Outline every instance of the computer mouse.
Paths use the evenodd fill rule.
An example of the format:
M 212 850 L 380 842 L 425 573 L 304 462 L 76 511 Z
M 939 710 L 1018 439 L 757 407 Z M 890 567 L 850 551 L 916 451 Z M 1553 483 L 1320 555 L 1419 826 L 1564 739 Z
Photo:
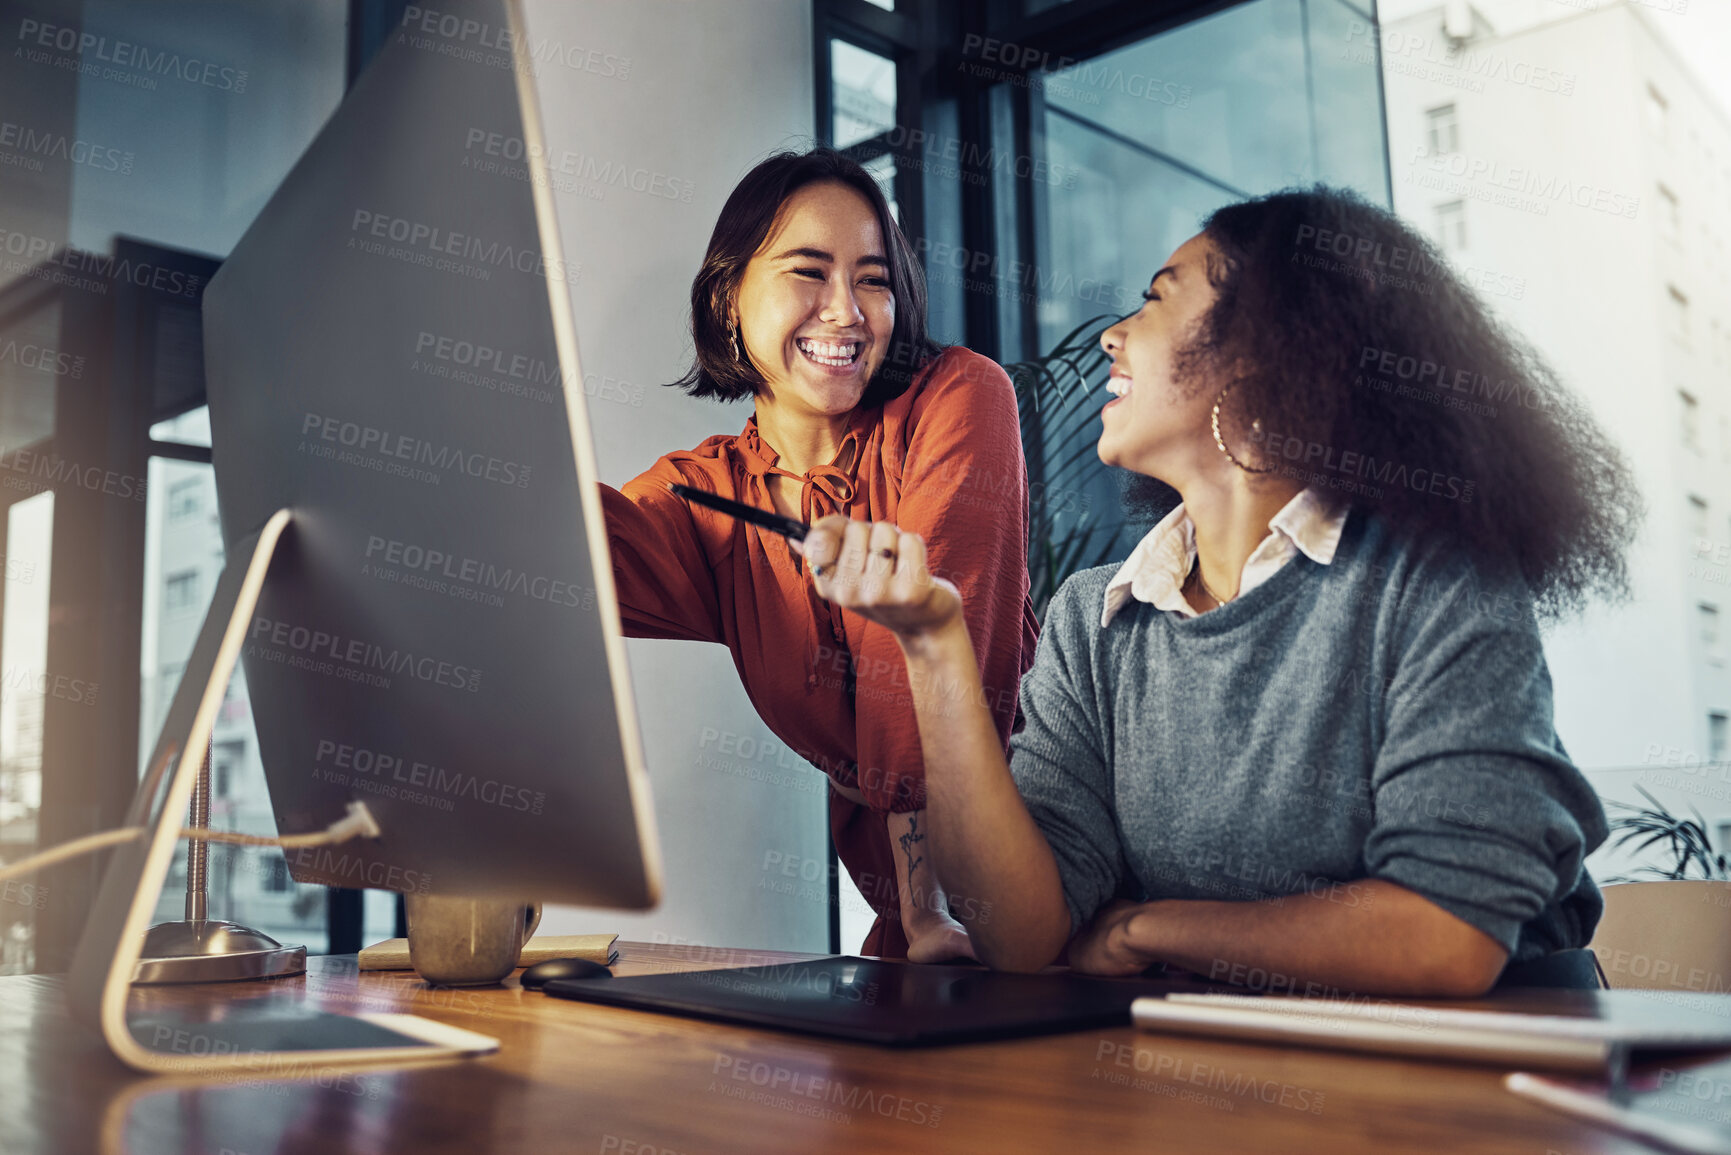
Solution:
M 611 972 L 607 967 L 589 960 L 578 958 L 553 958 L 524 969 L 520 979 L 521 985 L 526 989 L 540 989 L 550 980 L 612 978 Z

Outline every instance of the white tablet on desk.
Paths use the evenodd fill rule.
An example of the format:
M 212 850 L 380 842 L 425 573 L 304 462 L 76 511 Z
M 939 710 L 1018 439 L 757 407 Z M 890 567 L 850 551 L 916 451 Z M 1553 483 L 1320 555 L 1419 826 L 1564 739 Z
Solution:
M 1160 999 L 1139 999 L 1131 1006 L 1135 1025 L 1146 1030 L 1324 1048 L 1397 1054 L 1505 1066 L 1597 1073 L 1618 1068 L 1632 1050 L 1731 1049 L 1731 996 L 1640 991 L 1587 991 L 1579 1013 L 1530 1013 L 1436 1006 L 1378 998 L 1350 999 L 1179 993 Z

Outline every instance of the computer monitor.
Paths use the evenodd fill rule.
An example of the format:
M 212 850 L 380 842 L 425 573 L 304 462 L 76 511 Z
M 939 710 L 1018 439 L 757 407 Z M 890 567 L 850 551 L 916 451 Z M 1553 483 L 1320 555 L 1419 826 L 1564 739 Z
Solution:
M 360 799 L 378 820 L 380 838 L 287 853 L 294 878 L 311 883 L 643 908 L 658 900 L 659 858 L 608 553 L 552 190 L 535 158 L 545 156 L 521 14 L 513 0 L 469 0 L 396 32 L 293 169 L 207 288 L 204 304 L 212 452 L 229 563 L 133 808 L 151 836 L 116 853 L 74 962 L 71 1004 L 131 1066 L 158 1071 L 279 1063 L 284 1052 L 310 1065 L 488 1050 L 480 1036 L 329 1016 L 303 1022 L 201 1024 L 203 1047 L 124 1017 L 140 942 L 170 861 L 198 762 L 224 688 L 237 657 L 244 667 L 274 810 L 282 834 L 320 831 Z

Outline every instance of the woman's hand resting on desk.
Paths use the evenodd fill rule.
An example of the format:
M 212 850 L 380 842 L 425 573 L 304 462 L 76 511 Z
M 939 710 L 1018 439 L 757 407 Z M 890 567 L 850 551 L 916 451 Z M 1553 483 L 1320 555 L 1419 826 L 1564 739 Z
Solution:
M 925 543 L 919 535 L 899 530 L 893 523 L 853 521 L 836 514 L 814 522 L 803 543 L 794 543 L 794 548 L 807 559 L 818 595 L 891 630 L 904 642 L 962 622 L 962 601 L 954 584 L 932 575 L 927 567 Z
M 967 930 L 947 914 L 935 916 L 921 928 L 906 923 L 904 906 L 904 932 L 908 942 L 907 956 L 910 962 L 931 964 L 950 962 L 962 958 L 978 961 L 977 956 Z

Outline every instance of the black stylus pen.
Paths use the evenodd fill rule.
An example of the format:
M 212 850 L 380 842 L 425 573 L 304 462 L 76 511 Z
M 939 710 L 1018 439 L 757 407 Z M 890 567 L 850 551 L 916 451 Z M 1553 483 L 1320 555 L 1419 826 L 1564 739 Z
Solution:
M 780 534 L 794 541 L 803 541 L 809 530 L 809 526 L 797 520 L 766 511 L 679 483 L 670 483 L 670 490 L 684 499 Z

